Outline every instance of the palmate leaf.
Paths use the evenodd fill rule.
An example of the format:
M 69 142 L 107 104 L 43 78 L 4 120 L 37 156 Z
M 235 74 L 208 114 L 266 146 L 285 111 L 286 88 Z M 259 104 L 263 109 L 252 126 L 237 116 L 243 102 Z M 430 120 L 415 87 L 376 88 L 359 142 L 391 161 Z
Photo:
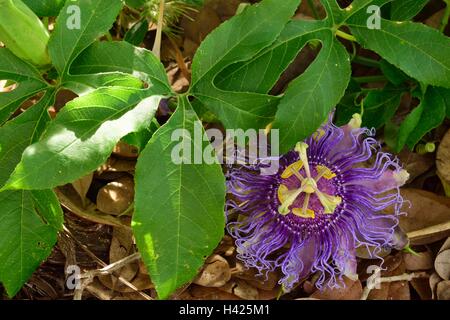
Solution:
M 261 128 L 269 123 L 275 112 L 275 98 L 265 95 L 253 93 L 233 93 L 217 88 L 214 84 L 214 77 L 226 67 L 240 61 L 246 61 L 254 56 L 262 49 L 268 46 L 275 40 L 294 13 L 301 0 L 291 0 L 283 1 L 282 6 L 278 0 L 266 0 L 256 5 L 248 7 L 240 14 L 234 17 L 220 26 L 202 42 L 194 58 L 192 68 L 192 84 L 191 93 L 200 99 L 205 106 L 215 113 L 227 128 Z
M 317 34 L 317 39 L 322 40 L 322 47 L 318 56 L 302 75 L 290 83 L 278 107 L 273 128 L 280 130 L 280 152 L 284 153 L 291 149 L 297 142 L 307 137 L 315 131 L 326 119 L 328 115 L 340 100 L 344 94 L 350 79 L 351 68 L 350 67 L 350 59 L 346 50 L 335 38 L 334 34 L 328 29 Z
M 182 96 L 176 111 L 167 123 L 156 132 L 139 158 L 135 174 L 136 184 L 135 209 L 132 225 L 138 247 L 160 298 L 165 299 L 176 289 L 192 279 L 197 273 L 206 258 L 218 244 L 224 234 L 224 222 L 225 181 L 220 164 L 191 164 L 187 163 L 175 164 L 172 154 L 178 145 L 188 145 L 182 155 L 184 159 L 194 159 L 194 153 L 203 152 L 210 142 L 200 140 L 199 144 L 193 141 L 196 121 L 200 127 L 200 139 L 204 133 L 201 125 L 187 98 Z M 172 138 L 177 129 L 180 134 L 176 140 Z
M 47 84 L 36 69 L 31 65 L 23 61 L 6 48 L 0 48 L 0 80 L 10 80 L 16 82 L 18 86 L 12 92 L 0 93 L 0 125 L 7 121 L 10 117 L 19 107 L 24 101 L 46 88 Z
M 129 74 L 145 82 L 155 90 L 157 90 L 162 94 L 170 94 L 172 91 L 164 67 L 152 52 L 142 48 L 136 47 L 126 42 L 97 42 L 93 44 L 88 48 L 75 60 L 70 72 L 69 79 L 75 79 L 81 76 L 92 75 L 94 76 L 99 73 L 122 73 Z
M 391 3 L 390 18 L 395 21 L 402 21 L 411 19 L 415 17 L 425 6 L 430 0 L 396 0 Z
M 61 229 L 63 217 L 58 201 L 51 190 L 41 191 L 8 191 L 0 192 L 0 234 L 2 235 L 0 243 L 0 279 L 10 297 L 14 296 L 35 270 L 49 255 L 56 241 L 57 232 Z M 38 139 L 46 124 L 50 119 L 47 112 L 47 108 L 54 101 L 54 91 L 49 90 L 37 104 L 0 128 L 0 187 L 5 183 L 16 165 L 20 160 L 23 150 L 34 141 Z
M 47 189 L 71 182 L 89 173 L 105 162 L 116 144 L 122 137 L 145 128 L 155 114 L 162 96 L 150 89 L 142 89 L 118 87 L 99 88 L 91 93 L 71 101 L 65 107 L 51 123 L 39 141 L 26 149 L 21 160 L 6 185 L 5 189 Z
M 421 102 L 420 106 L 418 108 L 422 109 L 420 118 L 417 125 L 407 138 L 406 143 L 409 148 L 413 150 L 415 146 L 423 137 L 426 133 L 439 126 L 444 121 L 446 114 L 447 103 L 450 102 L 450 89 L 435 87 L 428 87 L 425 95 Z
M 67 0 L 22 0 L 36 15 L 40 17 L 44 17 L 57 16 Z
M 248 61 L 232 64 L 217 75 L 215 79 L 215 83 L 218 88 L 229 91 L 254 92 L 263 94 L 267 93 L 271 90 L 285 70 L 311 38 L 311 36 L 321 30 L 329 29 L 324 21 L 309 21 L 290 21 L 283 30 L 280 35 L 272 45 L 264 49 L 254 57 Z
M 49 53 L 53 64 L 64 81 L 71 63 L 77 57 L 80 52 L 86 48 L 98 38 L 103 35 L 110 29 L 123 5 L 121 0 L 76 0 L 74 1 L 67 1 L 57 19 L 55 29 L 52 34 L 49 43 Z M 73 11 L 67 9 L 71 6 L 78 9 Z M 79 24 L 76 23 L 78 18 L 80 19 Z M 77 16 L 79 10 L 80 16 Z
M 450 39 L 436 30 L 419 23 L 407 22 L 394 22 L 387 20 L 381 19 L 381 29 L 369 29 L 366 24 L 367 18 L 367 14 L 358 14 L 348 20 L 348 24 L 353 34 L 362 46 L 376 52 L 389 62 L 396 66 L 407 74 L 423 83 L 437 86 L 450 87 Z

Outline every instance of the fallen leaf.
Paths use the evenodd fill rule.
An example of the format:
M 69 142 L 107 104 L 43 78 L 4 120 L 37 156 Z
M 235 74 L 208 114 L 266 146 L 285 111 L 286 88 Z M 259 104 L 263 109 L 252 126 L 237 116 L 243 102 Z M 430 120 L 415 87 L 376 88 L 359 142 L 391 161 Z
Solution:
M 113 151 L 113 155 L 114 154 L 121 157 L 128 158 L 137 158 L 139 153 L 139 151 L 137 147 L 133 146 L 121 141 L 115 147 Z
M 196 284 L 207 287 L 221 287 L 225 285 L 229 281 L 231 277 L 231 273 L 229 264 L 224 258 L 219 255 L 215 254 L 206 260 L 205 265 L 203 269 L 198 276 L 193 282 Z
M 416 152 L 413 152 L 405 148 L 398 156 L 400 161 L 402 164 L 404 169 L 408 172 L 410 176 L 408 181 L 412 181 L 418 177 L 425 173 L 432 168 L 435 162 L 434 155 L 429 153 L 425 154 L 420 154 Z
M 446 280 L 450 280 L 450 248 L 439 253 L 435 261 L 435 269 L 438 274 L 442 279 Z
M 249 284 L 245 281 L 240 279 L 232 279 L 225 285 L 218 289 L 235 295 L 240 298 L 247 300 L 258 300 L 259 298 L 259 290 Z
M 91 173 L 83 177 L 72 183 L 72 185 L 77 193 L 78 193 L 82 202 L 83 208 L 86 204 L 86 195 L 91 185 L 93 178 L 93 173 Z
M 94 204 L 90 202 L 83 208 L 81 201 L 78 195 L 74 189 L 71 185 L 68 185 L 55 189 L 55 192 L 62 206 L 71 212 L 79 217 L 95 223 L 103 224 L 111 226 L 126 227 L 130 227 L 130 221 L 129 217 L 116 217 L 104 214 L 100 212 Z
M 323 300 L 360 300 L 363 291 L 361 283 L 359 280 L 354 281 L 344 276 L 344 287 L 338 288 L 327 288 L 323 290 L 318 290 L 313 293 L 310 297 L 311 298 Z
M 436 299 L 436 294 L 437 284 L 442 281 L 442 280 L 438 274 L 436 273 L 432 273 L 429 279 L 429 284 L 432 294 L 432 299 Z
M 417 254 L 407 253 L 404 254 L 404 258 L 405 264 L 406 269 L 411 271 L 426 270 L 433 268 L 433 257 L 431 252 L 429 251 L 426 251 L 422 252 L 418 252 Z
M 133 202 L 134 196 L 134 180 L 130 177 L 126 176 L 119 179 L 115 181 L 109 183 L 99 190 L 97 197 L 97 206 L 99 210 L 105 213 L 113 215 L 120 215 L 124 213 L 130 206 Z
M 432 291 L 431 291 L 428 278 L 416 278 L 411 280 L 411 284 L 414 289 L 420 297 L 421 300 L 428 300 L 432 299 Z
M 280 275 L 276 272 L 268 272 L 267 277 L 259 275 L 256 269 L 250 268 L 246 268 L 239 261 L 236 266 L 236 270 L 233 274 L 234 277 L 244 280 L 256 288 L 264 290 L 270 290 L 274 289 L 277 284 L 279 279 L 280 279 Z
M 437 299 L 440 300 L 450 300 L 450 281 L 446 280 L 448 281 L 443 281 L 437 284 Z
M 439 175 L 446 183 L 450 183 L 450 130 L 448 130 L 442 139 L 439 145 L 436 155 L 436 161 L 437 171 Z
M 204 287 L 196 285 L 192 285 L 189 291 L 191 295 L 194 299 L 205 300 L 240 300 L 240 298 L 233 294 L 224 291 L 217 288 L 212 288 Z
M 450 235 L 450 198 L 443 197 L 427 191 L 416 189 L 406 189 L 400 190 L 405 202 L 403 209 L 407 214 L 400 217 L 400 226 L 408 235 L 413 245 L 417 245 L 428 244 L 442 239 Z

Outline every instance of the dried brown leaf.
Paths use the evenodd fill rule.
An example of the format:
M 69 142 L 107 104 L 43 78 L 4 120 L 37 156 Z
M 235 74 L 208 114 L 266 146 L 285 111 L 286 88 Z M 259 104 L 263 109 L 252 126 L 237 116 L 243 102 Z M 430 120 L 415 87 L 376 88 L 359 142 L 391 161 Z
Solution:
M 362 295 L 363 289 L 360 281 L 358 280 L 355 281 L 345 277 L 344 280 L 345 287 L 341 288 L 327 288 L 322 291 L 318 290 L 313 293 L 309 298 L 313 298 L 323 300 L 359 300 Z
M 225 285 L 229 281 L 231 277 L 231 272 L 230 267 L 227 261 L 219 255 L 213 255 L 206 260 L 205 265 L 203 269 L 198 276 L 193 282 L 196 284 L 207 287 L 221 287 Z
M 428 251 L 423 251 L 425 252 L 418 252 L 417 254 L 407 253 L 404 254 L 404 258 L 406 269 L 411 271 L 426 270 L 433 268 L 433 258 L 432 253 Z
M 434 266 L 436 271 L 441 278 L 445 280 L 450 280 L 450 248 L 439 253 L 437 257 L 436 258 Z
M 83 177 L 72 183 L 72 185 L 77 193 L 79 194 L 83 207 L 86 205 L 86 195 L 91 185 L 93 178 L 93 173 L 91 173 Z
M 440 300 L 450 300 L 450 281 L 446 280 L 448 281 L 443 281 L 437 284 L 437 299 Z
M 105 187 L 101 188 L 97 196 L 97 206 L 100 211 L 113 215 L 121 215 L 129 208 L 133 201 L 134 197 L 134 180 L 130 177 L 126 176 L 119 179 L 115 181 L 108 183 Z
M 408 214 L 400 217 L 400 226 L 408 235 L 412 244 L 416 245 L 423 244 L 428 244 L 444 238 L 450 235 L 450 198 L 443 197 L 427 191 L 415 189 L 403 189 L 401 193 L 405 200 L 409 201 L 410 207 L 407 202 L 403 208 Z

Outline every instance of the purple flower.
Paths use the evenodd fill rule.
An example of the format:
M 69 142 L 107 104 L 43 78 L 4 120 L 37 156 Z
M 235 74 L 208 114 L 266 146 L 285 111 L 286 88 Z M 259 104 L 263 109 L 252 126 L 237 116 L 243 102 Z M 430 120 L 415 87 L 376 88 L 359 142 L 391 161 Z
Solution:
M 356 248 L 367 247 L 375 258 L 382 258 L 378 255 L 386 248 L 404 248 L 407 239 L 398 236 L 398 217 L 403 201 L 398 188 L 405 183 L 409 176 L 391 155 L 380 151 L 379 143 L 373 138 L 375 131 L 360 127 L 360 115 L 355 115 L 348 125 L 337 127 L 330 121 L 319 129 L 313 136 L 297 144 L 295 149 L 279 158 L 279 171 L 272 175 L 260 174 L 267 164 L 262 158 L 256 164 L 230 168 L 227 174 L 229 199 L 227 206 L 227 215 L 239 214 L 237 221 L 228 222 L 228 231 L 235 238 L 239 258 L 249 267 L 257 268 L 261 274 L 280 268 L 283 274 L 280 283 L 285 291 L 290 291 L 297 282 L 314 273 L 318 274 L 317 287 L 339 287 L 343 276 L 356 277 Z M 384 214 L 383 209 L 394 207 L 395 214 Z M 366 165 L 369 160 L 374 164 Z

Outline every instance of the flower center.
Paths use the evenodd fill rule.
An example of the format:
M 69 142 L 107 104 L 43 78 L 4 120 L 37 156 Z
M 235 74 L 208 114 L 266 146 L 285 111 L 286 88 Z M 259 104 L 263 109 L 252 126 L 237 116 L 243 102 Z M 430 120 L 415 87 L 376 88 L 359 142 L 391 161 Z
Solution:
M 278 198 L 281 204 L 278 208 L 278 212 L 282 215 L 286 215 L 290 213 L 303 218 L 315 218 L 316 212 L 309 206 L 311 197 L 314 193 L 323 208 L 323 214 L 332 214 L 336 208 L 343 200 L 338 196 L 331 195 L 323 191 L 319 190 L 318 182 L 323 178 L 327 180 L 333 179 L 337 175 L 324 165 L 317 165 L 315 168 L 316 173 L 313 178 L 307 155 L 307 151 L 308 145 L 303 142 L 298 142 L 294 150 L 299 154 L 300 160 L 289 165 L 281 174 L 281 178 L 285 179 L 289 179 L 294 175 L 300 183 L 300 187 L 290 188 L 285 184 L 280 184 L 278 191 Z M 297 207 L 299 202 L 300 196 L 304 198 L 301 207 Z M 303 169 L 306 178 L 299 172 Z

